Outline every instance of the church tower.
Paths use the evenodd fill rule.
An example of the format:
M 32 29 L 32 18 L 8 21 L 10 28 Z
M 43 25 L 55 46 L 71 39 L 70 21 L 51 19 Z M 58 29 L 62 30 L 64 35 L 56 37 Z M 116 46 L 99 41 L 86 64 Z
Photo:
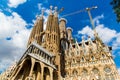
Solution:
M 35 23 L 29 38 L 27 46 L 28 46 L 34 41 L 36 41 L 40 46 L 42 42 L 42 38 L 43 26 L 44 19 L 43 18 L 43 11 L 42 14 L 39 18 L 39 16 L 37 16 L 37 19 Z
M 57 7 L 55 7 L 54 15 L 52 12 L 52 5 L 50 11 L 48 18 L 45 32 L 44 36 L 45 34 L 44 42 L 45 43 L 43 43 L 45 48 L 51 52 L 56 53 L 54 52 L 59 52 L 59 45 L 60 39 L 59 35 L 60 37 L 59 28 L 58 15 L 57 11 Z

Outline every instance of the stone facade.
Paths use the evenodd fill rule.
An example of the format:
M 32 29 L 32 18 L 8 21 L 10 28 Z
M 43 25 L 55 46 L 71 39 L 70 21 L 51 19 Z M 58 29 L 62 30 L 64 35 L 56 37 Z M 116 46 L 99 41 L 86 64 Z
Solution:
M 78 42 L 73 39 L 72 34 L 72 30 L 70 27 L 66 28 L 66 24 L 67 22 L 64 18 L 58 19 L 58 11 L 56 6 L 53 14 L 52 7 L 50 7 L 49 15 L 47 21 L 46 28 L 47 29 L 43 30 L 44 23 L 43 12 L 41 16 L 37 17 L 37 19 L 30 36 L 28 42 L 27 49 L 23 55 L 17 63 L 8 70 L 0 75 L 0 80 L 120 80 L 120 78 L 115 64 L 113 60 L 112 54 L 111 52 L 112 48 L 104 44 L 97 34 L 96 32 L 93 41 L 89 36 L 87 40 L 85 40 L 82 36 L 82 41 L 78 43 Z

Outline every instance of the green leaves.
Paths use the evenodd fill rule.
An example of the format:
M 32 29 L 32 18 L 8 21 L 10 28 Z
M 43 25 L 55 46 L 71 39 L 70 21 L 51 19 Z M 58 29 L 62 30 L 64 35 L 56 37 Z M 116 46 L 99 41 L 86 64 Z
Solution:
M 113 7 L 113 9 L 115 13 L 117 18 L 117 22 L 120 22 L 120 0 L 114 0 L 110 3 Z

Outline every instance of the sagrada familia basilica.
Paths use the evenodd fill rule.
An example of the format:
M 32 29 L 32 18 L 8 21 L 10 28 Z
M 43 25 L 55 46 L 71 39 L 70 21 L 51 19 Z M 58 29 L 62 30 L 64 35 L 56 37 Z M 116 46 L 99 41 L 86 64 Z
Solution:
M 104 44 L 102 40 L 99 37 L 96 31 L 94 31 L 94 39 L 91 39 L 89 36 L 87 40 L 85 40 L 83 36 L 81 42 L 76 42 L 72 36 L 72 28 L 68 27 L 67 29 L 66 26 L 66 19 L 62 18 L 60 20 L 58 17 L 58 13 L 57 8 L 56 6 L 54 11 L 53 13 L 52 7 L 50 8 L 45 30 L 43 29 L 44 25 L 44 19 L 43 14 L 42 12 L 41 16 L 37 17 L 36 23 L 34 25 L 28 41 L 27 48 L 23 55 L 18 62 L 11 66 L 4 72 L 0 75 L 0 80 L 120 80 L 120 77 L 113 59 L 111 51 L 112 51 L 112 48 Z

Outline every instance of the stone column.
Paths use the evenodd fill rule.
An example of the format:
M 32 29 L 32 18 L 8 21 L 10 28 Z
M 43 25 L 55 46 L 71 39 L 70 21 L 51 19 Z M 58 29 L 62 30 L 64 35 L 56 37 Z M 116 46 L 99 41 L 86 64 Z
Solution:
M 50 72 L 50 80 L 53 80 L 53 68 L 49 68 Z
M 17 76 L 16 72 L 17 74 L 19 69 L 23 68 L 22 67 L 23 65 L 23 63 L 24 63 L 26 59 L 24 59 L 20 65 L 20 67 L 18 68 L 17 66 L 16 68 L 12 74 L 10 78 L 11 80 L 12 76 L 13 78 L 15 74 Z M 18 69 L 18 70 L 17 70 L 17 69 Z
M 40 62 L 41 66 L 41 80 L 43 80 L 44 70 L 44 64 Z
M 13 76 L 12 80 L 16 80 L 15 79 L 21 69 L 23 65 L 22 64 L 16 73 L 15 76 Z
M 35 59 L 33 58 L 31 58 L 31 62 L 32 64 L 29 75 L 31 78 L 32 75 L 35 63 Z
M 40 70 L 37 74 L 37 80 L 40 80 L 41 76 L 40 78 Z

